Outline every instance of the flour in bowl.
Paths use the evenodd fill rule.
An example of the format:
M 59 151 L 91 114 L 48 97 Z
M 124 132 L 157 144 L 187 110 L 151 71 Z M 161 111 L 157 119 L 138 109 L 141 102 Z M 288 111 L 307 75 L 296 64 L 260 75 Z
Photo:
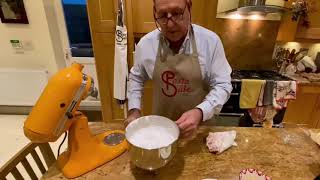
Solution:
M 130 138 L 130 142 L 136 146 L 139 147 L 147 149 L 155 149 L 168 146 L 169 145 L 174 142 L 175 138 L 174 136 L 167 128 L 159 126 L 147 126 L 149 127 L 145 127 L 137 129 L 135 133 L 134 132 Z

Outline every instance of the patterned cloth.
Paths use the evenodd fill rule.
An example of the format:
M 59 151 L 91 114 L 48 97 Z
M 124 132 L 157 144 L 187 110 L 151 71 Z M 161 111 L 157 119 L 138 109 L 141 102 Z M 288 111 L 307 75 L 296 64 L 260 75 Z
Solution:
M 277 81 L 276 83 L 276 87 L 274 88 L 273 95 L 273 104 L 274 108 L 279 110 L 280 109 L 286 108 L 289 100 L 293 100 L 296 99 L 297 85 L 296 81 Z
M 259 97 L 258 102 L 255 108 L 252 108 L 248 110 L 250 116 L 254 122 L 255 123 L 261 123 L 266 120 L 267 116 L 271 116 L 272 117 L 268 117 L 269 119 L 274 117 L 276 111 L 274 110 L 280 110 L 287 107 L 288 101 L 296 99 L 297 85 L 296 81 L 276 81 L 278 82 L 270 81 L 266 81 L 266 83 L 262 85 L 262 86 Z M 270 96 L 270 92 L 273 92 L 273 96 Z M 272 102 L 272 104 L 269 103 Z

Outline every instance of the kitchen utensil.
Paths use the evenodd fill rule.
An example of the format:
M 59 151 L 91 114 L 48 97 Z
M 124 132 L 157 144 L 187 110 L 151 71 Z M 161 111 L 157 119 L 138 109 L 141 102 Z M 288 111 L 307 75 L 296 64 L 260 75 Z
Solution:
M 292 63 L 291 63 L 286 67 L 285 72 L 287 75 L 294 75 L 296 73 L 297 69 L 297 67 Z
M 311 57 L 310 56 L 306 56 L 301 60 L 305 67 L 307 68 L 311 68 L 312 70 L 312 72 L 316 72 L 317 71 L 317 67 L 315 63 Z
M 294 60 L 294 58 L 296 54 L 296 50 L 295 49 L 291 49 L 293 50 L 291 51 L 288 58 L 289 62 L 293 62 Z
M 301 60 L 305 55 L 302 53 L 298 52 L 295 56 L 294 58 L 294 62 L 297 62 Z
M 288 60 L 291 52 L 290 49 L 287 49 L 286 52 L 286 57 Z
M 159 116 L 146 116 L 137 119 L 128 125 L 126 129 L 126 137 L 129 144 L 129 152 L 131 159 L 132 163 L 141 168 L 150 171 L 160 168 L 164 166 L 173 158 L 176 153 L 177 149 L 177 142 L 179 135 L 179 129 L 177 125 L 171 120 L 167 118 Z M 167 142 L 164 142 L 164 136 L 169 136 L 173 139 Z M 157 135 L 157 129 L 162 129 L 161 136 Z M 147 144 L 148 137 L 152 142 L 152 147 Z M 137 135 L 141 137 L 137 140 Z M 144 133 L 140 132 L 144 131 Z
M 293 62 L 297 62 L 303 59 L 308 53 L 308 49 L 302 48 L 299 50 L 300 51 L 296 53 L 293 58 Z
M 267 109 L 265 117 L 265 121 L 263 123 L 263 127 L 266 128 L 272 128 L 273 124 L 273 119 L 276 114 L 277 114 L 277 110 L 271 106 L 268 106 Z
M 282 61 L 282 62 L 279 72 L 281 74 L 285 74 L 286 68 L 288 66 L 288 62 L 286 61 Z
M 300 60 L 297 64 L 297 71 L 300 72 L 304 72 L 305 71 L 305 67 L 301 61 Z

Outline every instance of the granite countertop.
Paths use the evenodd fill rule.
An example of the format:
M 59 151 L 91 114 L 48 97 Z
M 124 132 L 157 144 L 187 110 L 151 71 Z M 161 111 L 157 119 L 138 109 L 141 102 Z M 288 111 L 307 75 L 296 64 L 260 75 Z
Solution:
M 320 81 L 311 81 L 304 77 L 299 74 L 294 74 L 296 75 L 285 75 L 288 77 L 292 79 L 297 81 L 299 84 L 306 85 L 311 85 L 320 86 Z
M 79 179 L 175 179 L 202 179 L 206 178 L 227 179 L 239 179 L 239 173 L 242 169 L 249 168 L 256 168 L 276 180 L 292 179 L 299 180 L 313 179 L 320 174 L 320 147 L 307 136 L 303 129 L 297 128 L 272 129 L 258 128 L 222 127 L 217 127 L 201 126 L 199 129 L 195 138 L 191 140 L 180 140 L 178 151 L 175 157 L 168 165 L 163 168 L 151 173 L 140 169 L 131 164 L 129 154 L 125 153 L 114 160 L 78 178 Z M 205 139 L 209 132 L 227 131 L 225 130 L 236 130 L 237 134 L 236 142 L 238 143 L 238 147 L 233 147 L 219 155 L 209 153 L 205 143 Z M 43 177 L 43 179 L 65 179 L 56 166 L 52 166 L 49 170 Z M 93 126 L 93 133 L 101 132 L 101 129 L 105 129 L 121 127 L 95 123 L 90 125 Z

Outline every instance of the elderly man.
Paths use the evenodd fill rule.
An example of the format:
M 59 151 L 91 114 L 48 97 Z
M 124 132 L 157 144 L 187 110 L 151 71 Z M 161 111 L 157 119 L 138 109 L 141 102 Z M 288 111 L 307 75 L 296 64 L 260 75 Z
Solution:
M 179 127 L 183 136 L 190 136 L 197 128 L 200 122 L 212 118 L 214 114 L 220 111 L 223 105 L 229 97 L 232 87 L 230 82 L 231 69 L 226 59 L 223 47 L 219 38 L 215 33 L 197 25 L 191 23 L 191 14 L 192 0 L 154 0 L 154 16 L 158 29 L 153 31 L 142 38 L 137 46 L 136 50 L 135 63 L 130 72 L 128 90 L 128 101 L 129 115 L 125 122 L 127 124 L 141 116 L 140 108 L 143 91 L 144 82 L 149 79 L 153 79 L 153 114 L 167 117 L 175 121 Z

